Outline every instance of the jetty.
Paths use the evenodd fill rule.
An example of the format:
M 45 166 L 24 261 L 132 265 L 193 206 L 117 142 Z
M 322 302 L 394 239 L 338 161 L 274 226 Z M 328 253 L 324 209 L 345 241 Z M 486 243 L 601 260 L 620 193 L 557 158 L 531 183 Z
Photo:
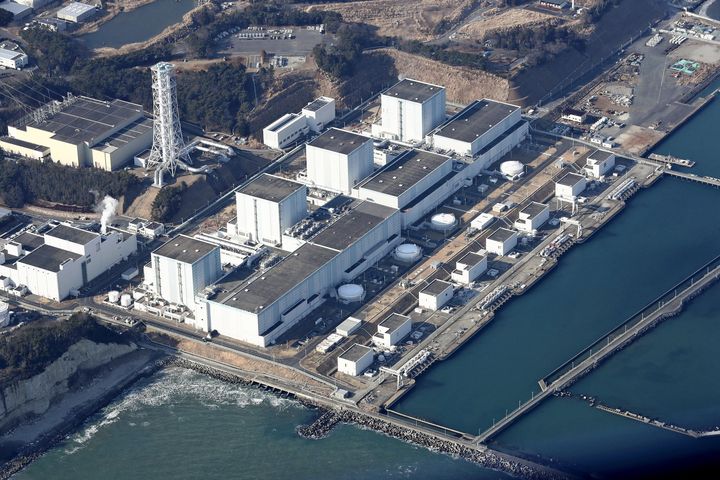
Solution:
M 533 409 L 549 396 L 562 391 L 583 376 L 591 371 L 603 361 L 641 335 L 658 322 L 680 312 L 685 302 L 696 296 L 720 277 L 720 256 L 718 256 L 646 307 L 604 336 L 599 339 L 549 374 L 538 381 L 541 391 L 533 397 L 476 437 L 476 442 L 485 443 L 504 430 Z

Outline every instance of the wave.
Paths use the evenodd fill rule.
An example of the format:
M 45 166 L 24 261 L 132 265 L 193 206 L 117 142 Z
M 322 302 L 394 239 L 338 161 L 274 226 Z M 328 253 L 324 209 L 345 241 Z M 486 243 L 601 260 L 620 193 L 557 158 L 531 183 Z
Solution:
M 70 443 L 64 451 L 68 456 L 76 453 L 104 427 L 111 425 L 130 413 L 129 425 L 147 427 L 149 422 L 136 420 L 145 416 L 148 408 L 171 407 L 186 401 L 198 402 L 204 407 L 210 409 L 218 409 L 222 407 L 236 407 L 243 408 L 263 405 L 282 410 L 293 408 L 304 409 L 301 403 L 291 399 L 282 398 L 255 388 L 221 381 L 191 370 L 181 368 L 171 367 L 160 371 L 151 377 L 138 383 L 110 405 L 91 418 L 81 431 L 69 437 Z

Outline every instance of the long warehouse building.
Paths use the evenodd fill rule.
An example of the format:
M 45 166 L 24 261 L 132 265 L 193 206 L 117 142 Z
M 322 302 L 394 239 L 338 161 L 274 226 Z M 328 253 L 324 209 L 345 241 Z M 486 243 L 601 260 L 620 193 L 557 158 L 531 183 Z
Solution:
M 51 159 L 64 165 L 79 167 L 93 167 L 110 171 L 119 169 L 131 162 L 135 155 L 149 148 L 152 143 L 153 129 L 153 120 L 145 114 L 141 105 L 119 100 L 106 102 L 86 97 L 73 97 L 62 102 L 56 102 L 45 106 L 30 116 L 28 121 L 22 124 L 8 127 L 8 137 L 26 142 L 31 150 L 44 147 L 49 149 Z

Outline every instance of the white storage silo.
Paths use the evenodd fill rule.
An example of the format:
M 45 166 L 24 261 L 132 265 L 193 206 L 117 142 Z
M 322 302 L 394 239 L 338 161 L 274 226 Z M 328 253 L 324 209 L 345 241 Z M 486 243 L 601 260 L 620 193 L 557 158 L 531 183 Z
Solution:
M 422 249 L 417 245 L 410 243 L 402 244 L 395 248 L 394 255 L 395 258 L 400 261 L 410 263 L 414 262 L 418 260 L 422 257 Z
M 120 299 L 120 292 L 115 290 L 108 292 L 108 301 L 112 303 L 117 303 Z
M 130 294 L 123 294 L 120 298 L 120 305 L 123 307 L 128 307 L 133 304 L 132 298 Z
M 362 301 L 365 292 L 363 286 L 356 284 L 346 284 L 338 287 L 338 298 L 341 302 L 348 303 Z
M 441 231 L 445 232 L 451 230 L 457 226 L 457 220 L 454 214 L 448 213 L 440 213 L 435 215 L 431 219 L 431 226 L 434 230 Z

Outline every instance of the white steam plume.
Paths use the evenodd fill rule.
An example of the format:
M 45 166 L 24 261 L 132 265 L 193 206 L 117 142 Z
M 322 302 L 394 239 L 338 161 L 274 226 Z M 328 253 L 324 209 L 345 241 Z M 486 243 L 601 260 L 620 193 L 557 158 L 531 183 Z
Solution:
M 115 215 L 118 205 L 118 201 L 112 197 L 107 194 L 102 201 L 99 207 L 101 210 L 101 230 L 102 234 L 106 234 L 108 226 Z

